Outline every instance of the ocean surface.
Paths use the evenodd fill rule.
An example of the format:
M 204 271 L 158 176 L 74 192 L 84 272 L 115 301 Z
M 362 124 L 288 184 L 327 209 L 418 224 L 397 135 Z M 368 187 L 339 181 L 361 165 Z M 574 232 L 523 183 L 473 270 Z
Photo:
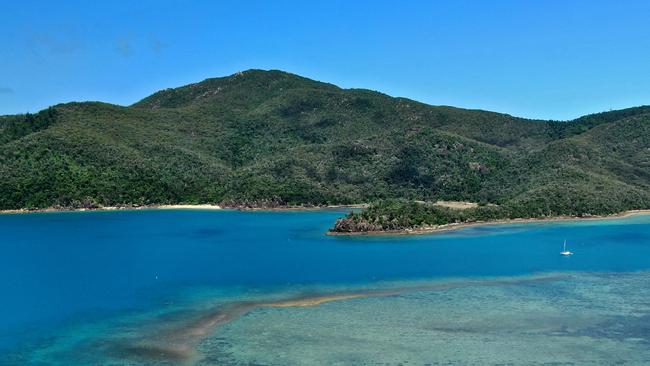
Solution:
M 479 365 L 504 364 L 573 365 L 650 364 L 650 215 L 639 215 L 621 219 L 480 226 L 434 235 L 367 237 L 328 237 L 323 234 L 345 211 L 257 212 L 182 210 L 125 211 L 10 214 L 0 216 L 0 365 Z M 559 256 L 564 239 L 575 254 L 570 257 Z

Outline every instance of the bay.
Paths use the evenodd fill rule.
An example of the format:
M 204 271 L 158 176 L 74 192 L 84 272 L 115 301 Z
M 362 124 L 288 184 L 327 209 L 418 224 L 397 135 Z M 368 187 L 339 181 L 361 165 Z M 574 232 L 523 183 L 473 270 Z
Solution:
M 256 212 L 187 210 L 140 210 L 134 211 L 76 212 L 0 215 L 0 290 L 3 295 L 0 319 L 1 364 L 271 364 L 454 363 L 545 362 L 604 363 L 623 361 L 642 364 L 647 360 L 647 281 L 650 267 L 650 216 L 642 215 L 610 220 L 574 221 L 478 226 L 441 234 L 413 236 L 331 237 L 323 235 L 342 211 Z M 559 255 L 564 238 L 575 255 L 567 258 Z M 460 346 L 474 351 L 455 352 Z M 585 349 L 596 350 L 582 357 Z

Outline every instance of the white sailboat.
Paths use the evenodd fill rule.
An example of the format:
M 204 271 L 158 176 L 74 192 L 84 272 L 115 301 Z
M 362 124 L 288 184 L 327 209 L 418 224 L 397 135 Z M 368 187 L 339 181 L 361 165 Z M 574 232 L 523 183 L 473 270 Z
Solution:
M 568 256 L 573 255 L 573 252 L 567 250 L 566 247 L 566 240 L 564 240 L 563 251 L 562 251 L 559 253 L 563 256 Z

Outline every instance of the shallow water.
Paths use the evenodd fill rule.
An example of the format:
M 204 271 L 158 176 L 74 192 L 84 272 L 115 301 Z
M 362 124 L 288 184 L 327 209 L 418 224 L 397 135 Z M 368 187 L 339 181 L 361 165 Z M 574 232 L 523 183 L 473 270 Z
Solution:
M 269 364 L 510 364 L 611 364 L 618 361 L 641 365 L 649 361 L 648 326 L 650 250 L 650 215 L 599 221 L 522 224 L 476 227 L 437 235 L 405 237 L 327 237 L 322 234 L 342 212 L 151 211 L 138 211 L 0 215 L 0 290 L 4 294 L 0 319 L 0 364 Z M 566 237 L 575 255 L 567 259 L 557 255 Z

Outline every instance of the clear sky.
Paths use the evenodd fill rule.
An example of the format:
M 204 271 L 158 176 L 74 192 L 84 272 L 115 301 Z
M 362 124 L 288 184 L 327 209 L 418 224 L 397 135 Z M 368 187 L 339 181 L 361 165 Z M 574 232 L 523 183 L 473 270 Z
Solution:
M 128 105 L 160 89 L 186 84 L 251 68 L 280 69 L 342 86 L 372 89 L 433 104 L 492 110 L 530 118 L 569 119 L 583 114 L 650 103 L 650 1 L 545 0 L 353 1 L 162 1 L 48 1 L 0 0 L 0 114 L 33 112 L 58 102 L 96 100 Z

